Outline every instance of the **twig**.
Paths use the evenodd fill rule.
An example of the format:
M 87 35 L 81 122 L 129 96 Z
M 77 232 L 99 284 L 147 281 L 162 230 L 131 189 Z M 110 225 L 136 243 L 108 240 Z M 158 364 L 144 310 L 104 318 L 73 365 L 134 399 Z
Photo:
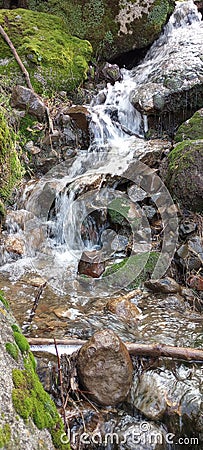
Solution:
M 56 340 L 54 337 L 54 343 L 57 357 L 58 367 L 59 376 L 60 386 L 61 397 L 63 412 L 64 424 L 65 428 L 65 432 L 67 433 L 69 429 L 69 427 L 66 418 L 65 405 L 64 400 L 63 383 L 62 372 L 60 362 L 60 357 L 58 351 Z
M 15 48 L 9 37 L 1 25 L 0 26 L 0 33 L 3 38 L 10 48 L 20 68 L 22 72 L 25 77 L 26 83 L 29 89 L 30 89 L 33 91 L 34 91 L 30 79 L 29 74 L 24 65 Z

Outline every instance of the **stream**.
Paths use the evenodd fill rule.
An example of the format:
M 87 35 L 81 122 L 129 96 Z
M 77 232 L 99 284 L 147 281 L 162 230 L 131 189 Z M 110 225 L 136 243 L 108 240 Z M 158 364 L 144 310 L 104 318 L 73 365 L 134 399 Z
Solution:
M 72 159 L 60 163 L 39 179 L 32 179 L 24 185 L 14 207 L 8 214 L 4 236 L 17 239 L 23 249 L 20 256 L 10 252 L 3 245 L 0 260 L 0 287 L 5 293 L 15 317 L 27 337 L 66 339 L 71 338 L 87 339 L 97 330 L 108 328 L 116 332 L 123 341 L 149 343 L 157 342 L 177 346 L 202 347 L 202 315 L 187 304 L 179 293 L 155 294 L 137 286 L 135 280 L 140 276 L 152 251 L 158 255 L 151 274 L 152 279 L 161 278 L 170 266 L 175 252 L 178 239 L 178 221 L 177 210 L 169 193 L 157 173 L 141 160 L 149 150 L 146 137 L 148 130 L 148 117 L 133 106 L 132 100 L 146 84 L 153 83 L 153 73 L 161 78 L 162 63 L 169 58 L 170 50 L 191 36 L 198 40 L 201 23 L 201 17 L 192 1 L 179 3 L 160 37 L 153 45 L 142 62 L 131 70 L 121 69 L 122 80 L 106 87 L 96 95 L 91 104 L 86 105 L 90 115 L 90 146 L 88 150 L 80 149 Z M 136 402 L 137 378 L 141 361 L 135 361 L 135 379 L 128 407 L 124 406 L 117 410 L 110 409 L 100 414 L 86 405 L 83 412 L 88 430 L 92 430 L 94 423 L 100 424 L 98 431 L 104 434 L 114 432 L 125 438 L 117 443 L 102 443 L 96 440 L 88 444 L 84 442 L 78 447 L 73 443 L 73 448 L 126 449 L 157 449 L 202 448 L 193 438 L 200 439 L 202 422 L 200 411 L 202 407 L 202 386 L 203 376 L 198 364 L 174 363 L 161 358 L 152 371 L 150 364 L 143 376 L 152 378 L 152 388 L 148 390 L 148 403 L 159 386 L 170 392 L 167 407 L 173 402 L 173 413 L 148 414 L 147 403 L 140 408 Z M 110 299 L 125 293 L 132 288 L 136 290 L 131 302 L 142 312 L 136 322 L 118 316 L 105 306 Z M 118 270 L 102 274 L 95 279 L 77 271 L 80 260 L 85 263 L 90 259 L 106 269 L 118 264 Z M 146 214 L 146 207 L 153 209 L 162 226 L 154 236 L 153 223 Z M 162 436 L 162 442 L 153 442 L 146 437 L 149 429 Z M 72 420 L 72 432 L 82 433 L 82 420 Z M 55 352 L 53 347 L 32 348 L 40 358 L 40 351 Z M 156 401 L 159 409 L 164 394 L 160 389 Z M 132 440 L 132 433 L 138 435 L 141 429 L 142 440 Z M 178 398 L 182 407 L 182 415 L 174 403 Z M 58 346 L 59 353 L 69 353 L 69 349 Z M 188 442 L 181 444 L 176 436 L 188 438 Z M 130 253 L 125 265 L 120 265 L 125 259 L 130 245 Z M 116 221 L 119 214 L 124 218 L 122 223 Z M 172 432 L 176 437 L 176 441 L 166 434 Z M 49 353 L 43 353 L 45 361 Z M 161 242 L 158 237 L 161 228 Z

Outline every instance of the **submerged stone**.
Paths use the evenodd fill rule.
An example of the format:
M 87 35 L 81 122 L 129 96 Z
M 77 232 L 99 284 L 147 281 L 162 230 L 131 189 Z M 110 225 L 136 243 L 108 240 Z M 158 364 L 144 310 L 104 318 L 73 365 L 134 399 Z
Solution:
M 87 343 L 83 345 L 79 352 L 77 365 L 80 382 L 87 392 L 89 397 L 98 403 L 105 406 L 118 404 L 126 399 L 132 383 L 133 368 L 131 360 L 127 349 L 118 336 L 111 330 L 104 329 L 95 333 Z

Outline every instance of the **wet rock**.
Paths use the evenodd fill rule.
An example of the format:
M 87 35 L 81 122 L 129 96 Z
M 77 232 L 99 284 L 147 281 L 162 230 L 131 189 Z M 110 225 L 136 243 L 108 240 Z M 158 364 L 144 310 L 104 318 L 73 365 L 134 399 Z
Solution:
M 90 115 L 88 109 L 84 106 L 76 105 L 78 106 L 73 106 L 65 110 L 66 116 L 68 115 L 70 118 L 74 120 L 78 127 L 79 128 L 84 131 L 86 131 L 88 130 L 88 126 Z
M 78 272 L 79 274 L 83 274 L 94 278 L 99 278 L 105 270 L 105 262 L 100 260 L 101 256 L 99 252 L 97 251 L 84 251 L 82 255 L 78 265 Z
M 200 275 L 192 275 L 187 281 L 187 283 L 190 287 L 199 291 L 203 291 L 203 277 Z
M 117 81 L 121 81 L 122 79 L 122 75 L 119 67 L 115 64 L 111 64 L 107 62 L 104 66 L 101 71 L 101 73 L 107 82 L 110 82 L 114 84 Z
M 185 120 L 184 114 L 190 115 L 198 109 L 202 107 L 202 94 L 203 90 L 201 49 L 203 34 L 203 27 L 200 16 L 198 15 L 196 6 L 190 2 L 185 2 L 182 6 L 181 2 L 177 7 L 171 23 L 167 24 L 168 30 L 168 34 L 162 35 L 158 40 L 159 52 L 156 46 L 151 48 L 151 56 L 153 57 L 154 65 L 145 81 L 144 85 L 139 87 L 132 95 L 131 102 L 141 112 L 148 115 L 150 129 L 156 128 L 158 131 L 157 122 L 157 115 L 161 120 L 162 130 L 174 130 L 176 126 Z M 135 71 L 135 77 L 142 76 L 143 69 L 143 65 Z M 198 31 L 194 31 L 196 25 Z M 162 54 L 162 58 L 160 58 L 160 50 Z M 188 105 L 190 105 L 190 111 L 188 111 Z M 194 100 L 194 93 L 196 93 L 196 97 Z M 148 64 L 148 58 L 145 63 Z
M 180 203 L 184 207 L 195 212 L 201 212 L 203 209 L 203 181 L 202 177 L 203 169 L 203 140 L 191 141 L 187 140 L 176 145 L 169 155 L 169 163 L 166 178 L 165 180 L 170 192 Z M 194 229 L 195 225 L 190 226 Z
M 24 242 L 21 237 L 17 237 L 14 235 L 10 235 L 6 238 L 5 245 L 5 250 L 10 253 L 14 253 L 20 256 L 22 256 L 25 252 L 25 247 Z
M 186 221 L 180 225 L 180 232 L 182 237 L 186 237 L 192 233 L 194 233 L 197 229 L 197 224 L 193 222 L 188 222 Z
M 133 370 L 132 363 L 128 352 L 125 346 L 117 335 L 112 330 L 104 330 L 96 332 L 88 342 L 81 348 L 79 352 L 77 365 L 79 378 L 81 383 L 88 393 L 89 397 L 98 403 L 105 406 L 117 404 L 125 400 L 131 387 Z
M 106 307 L 108 311 L 109 311 L 113 314 L 115 314 L 118 318 L 119 319 L 124 322 L 135 323 L 140 319 L 141 315 L 141 310 L 136 306 L 129 300 L 124 296 L 122 299 L 122 297 L 110 299 L 107 303 Z
M 145 282 L 145 285 L 146 287 L 154 292 L 160 292 L 166 294 L 175 293 L 179 293 L 181 290 L 181 286 L 173 279 L 169 277 L 165 277 L 165 278 L 157 280 L 149 280 Z
M 134 184 L 129 188 L 128 189 L 128 195 L 130 199 L 134 202 L 140 201 L 144 200 L 147 196 L 147 193 L 140 187 Z
M 165 412 L 167 407 L 167 403 L 165 397 L 165 387 L 154 373 L 152 371 L 149 373 L 143 373 L 137 382 L 137 385 L 134 386 L 135 391 L 133 395 L 133 403 L 136 408 L 144 414 L 144 416 L 150 419 L 155 420 L 159 420 L 163 418 Z
M 11 210 L 7 210 L 7 212 L 5 224 L 6 229 L 11 232 L 16 232 L 20 229 L 24 230 L 25 228 L 25 223 L 31 219 L 33 218 L 33 214 L 30 212 L 24 209 L 20 209 L 15 211 Z
M 44 121 L 45 120 L 46 108 L 44 104 L 40 99 L 37 94 L 36 94 L 31 90 L 23 86 L 18 85 L 13 88 L 11 98 L 11 106 L 17 108 L 25 110 L 31 115 L 35 117 L 40 121 Z
M 144 205 L 142 209 L 146 215 L 146 217 L 150 220 L 152 220 L 155 216 L 157 212 L 156 208 L 153 207 L 149 205 Z

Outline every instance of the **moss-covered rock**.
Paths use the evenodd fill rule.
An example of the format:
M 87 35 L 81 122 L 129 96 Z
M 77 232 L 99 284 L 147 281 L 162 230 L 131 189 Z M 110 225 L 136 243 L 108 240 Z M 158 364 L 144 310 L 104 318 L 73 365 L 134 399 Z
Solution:
M 3 108 L 0 107 L 0 199 L 4 200 L 8 200 L 11 194 L 13 189 L 16 185 L 21 179 L 24 172 L 19 159 L 19 155 L 16 149 L 15 139 L 16 137 L 14 131 L 8 122 L 6 112 Z
M 176 145 L 169 155 L 169 162 L 166 179 L 166 182 L 173 197 L 179 201 L 181 205 L 193 211 L 203 213 L 203 183 L 202 179 L 203 167 L 203 139 L 201 140 L 186 140 Z
M 69 30 L 60 18 L 49 14 L 23 9 L 16 9 L 14 10 L 1 10 L 0 15 L 0 23 L 8 34 L 25 66 L 29 72 L 32 84 L 36 92 L 41 93 L 52 93 L 58 90 L 65 90 L 69 92 L 79 85 L 85 79 L 88 66 L 88 62 L 91 56 L 92 50 L 90 43 L 79 39 L 70 35 Z M 22 83 L 22 75 L 19 67 L 12 54 L 10 49 L 1 36 L 0 38 L 1 42 L 0 53 L 0 74 L 13 81 L 14 75 L 18 85 Z
M 127 287 L 130 289 L 134 289 L 142 284 L 149 278 L 153 271 L 160 256 L 160 254 L 156 252 L 148 252 L 146 253 L 138 254 L 131 256 L 130 260 L 130 264 L 126 265 L 126 270 L 125 265 L 129 260 L 129 258 L 124 258 L 121 262 L 113 264 L 107 268 L 103 275 L 105 277 L 110 275 L 115 274 L 115 278 L 118 271 L 119 284 L 122 279 L 126 279 L 126 275 L 128 276 L 129 272 L 131 271 L 136 273 L 139 272 L 138 268 L 144 266 L 144 267 L 137 277 L 136 275 L 134 281 Z M 122 268 L 122 274 L 120 270 L 118 270 Z M 133 279 L 133 277 L 130 278 Z
M 10 426 L 9 424 L 6 424 L 2 427 L 0 427 L 0 448 L 6 448 L 6 447 L 9 443 L 11 435 L 11 431 Z
M 198 111 L 190 118 L 179 127 L 177 131 L 174 139 L 176 143 L 179 142 L 190 139 L 194 140 L 197 139 L 203 139 L 203 108 Z
M 83 39 L 88 39 L 92 44 L 96 54 L 106 59 L 110 59 L 133 49 L 146 47 L 154 41 L 158 36 L 168 16 L 173 9 L 175 1 L 171 0 L 149 0 L 145 2 L 141 0 L 116 0 L 112 1 L 108 0 L 63 0 L 59 2 L 56 0 L 49 0 L 45 2 L 37 0 L 30 0 L 29 5 L 30 9 L 35 9 L 52 13 L 62 17 L 71 33 Z

